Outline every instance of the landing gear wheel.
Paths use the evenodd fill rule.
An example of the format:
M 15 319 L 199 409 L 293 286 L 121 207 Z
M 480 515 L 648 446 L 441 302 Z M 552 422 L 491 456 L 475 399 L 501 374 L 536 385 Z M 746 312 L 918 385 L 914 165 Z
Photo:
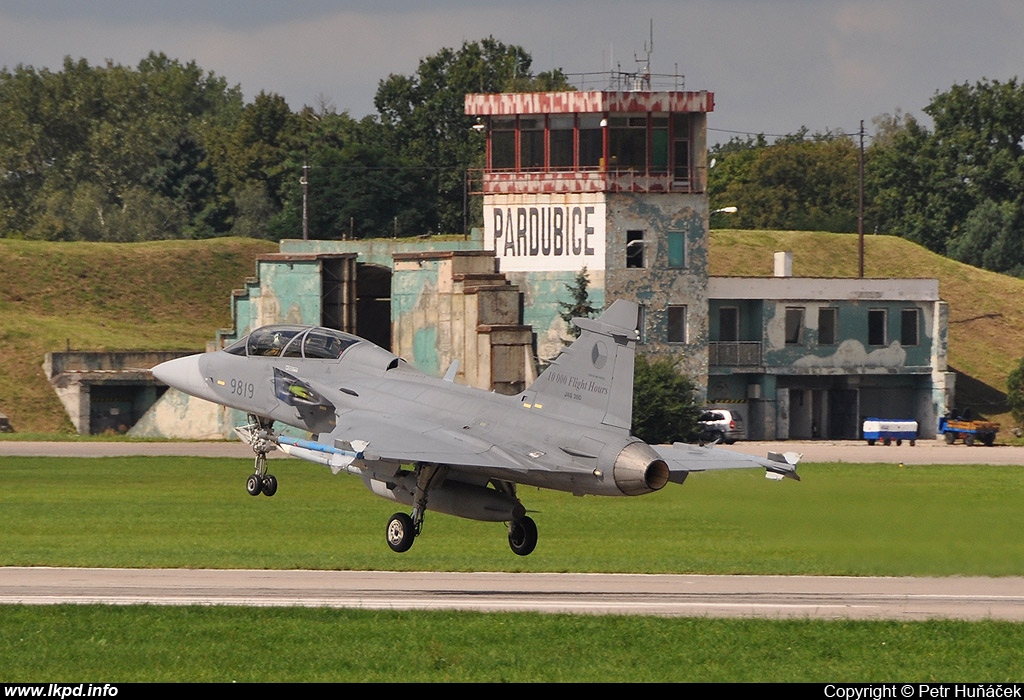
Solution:
M 263 491 L 263 481 L 256 473 L 249 476 L 246 486 L 247 492 L 252 496 L 257 496 Z
M 415 539 L 415 529 L 413 521 L 409 515 L 400 512 L 394 514 L 389 521 L 387 526 L 386 535 L 387 543 L 392 550 L 399 553 L 404 552 L 410 549 Z
M 527 556 L 535 549 L 538 539 L 538 531 L 535 523 L 528 515 L 512 521 L 510 526 L 508 537 L 510 547 L 514 553 L 520 556 Z
M 262 492 L 265 496 L 270 497 L 274 496 L 276 494 L 278 487 L 278 482 L 275 476 L 268 474 L 262 479 Z

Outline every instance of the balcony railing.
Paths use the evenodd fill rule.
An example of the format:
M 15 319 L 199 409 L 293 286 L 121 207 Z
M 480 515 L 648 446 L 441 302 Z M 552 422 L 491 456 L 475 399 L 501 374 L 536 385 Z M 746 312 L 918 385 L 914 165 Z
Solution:
M 709 343 L 709 365 L 714 366 L 747 367 L 756 367 L 762 365 L 762 343 L 758 341 L 714 341 Z
M 679 179 L 664 171 L 647 172 L 630 169 L 587 170 L 573 171 L 515 171 L 511 170 L 497 171 L 470 169 L 467 174 L 468 194 L 539 193 L 621 192 L 660 193 L 666 192 L 689 194 L 701 192 L 700 185 L 702 180 L 697 178 Z

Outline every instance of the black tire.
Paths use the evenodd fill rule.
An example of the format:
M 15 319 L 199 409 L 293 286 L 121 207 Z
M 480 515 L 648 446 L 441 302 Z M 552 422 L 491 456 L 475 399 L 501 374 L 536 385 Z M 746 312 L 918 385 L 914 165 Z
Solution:
M 513 521 L 510 527 L 508 537 L 510 547 L 514 553 L 520 556 L 527 556 L 535 549 L 538 539 L 538 531 L 535 523 L 528 515 Z
M 995 439 L 995 434 L 988 433 L 981 435 L 981 440 L 985 446 L 993 446 Z
M 263 491 L 263 481 L 259 476 L 255 474 L 250 475 L 247 481 L 246 488 L 247 492 L 252 496 L 257 496 Z
M 873 439 L 869 439 L 868 438 L 867 443 L 869 446 L 874 446 L 876 441 Z
M 409 515 L 400 512 L 394 514 L 389 520 L 386 531 L 386 537 L 389 547 L 394 551 L 400 553 L 407 551 L 410 549 L 415 539 L 415 529 L 413 521 Z
M 883 443 L 885 446 L 889 446 L 891 443 L 891 438 L 887 437 L 883 439 Z
M 964 443 L 969 446 L 973 446 L 975 441 L 974 435 L 970 434 L 968 434 L 964 436 Z
M 956 434 L 949 432 L 945 432 L 944 437 L 945 443 L 950 445 L 954 443 L 956 439 Z
M 264 477 L 262 485 L 262 492 L 265 496 L 270 497 L 274 496 L 278 489 L 278 481 L 274 475 L 269 475 L 269 474 Z

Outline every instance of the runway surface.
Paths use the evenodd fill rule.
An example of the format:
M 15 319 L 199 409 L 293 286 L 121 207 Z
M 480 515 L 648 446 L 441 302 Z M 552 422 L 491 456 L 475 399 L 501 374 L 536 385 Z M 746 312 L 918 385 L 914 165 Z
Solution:
M 215 605 L 333 607 L 394 610 L 453 610 L 714 617 L 923 620 L 942 618 L 971 620 L 990 619 L 1024 621 L 1024 578 L 909 578 L 566 574 L 310 571 L 26 568 L 0 567 L 0 604 L 100 603 L 104 604 Z
M 303 606 L 351 607 L 369 609 L 452 609 L 486 611 L 530 611 L 599 614 L 643 614 L 667 616 L 910 620 L 940 618 L 973 620 L 986 619 L 1024 621 L 1024 578 L 913 578 L 486 573 L 218 570 L 144 570 L 0 567 L 0 604 L 100 603 L 113 604 Z M 806 443 L 778 442 L 744 442 L 723 448 L 761 456 L 770 450 L 802 452 L 805 462 L 901 462 L 905 464 L 1024 464 L 1024 448 L 947 445 L 940 441 L 918 441 L 916 445 L 867 446 L 864 442 L 815 441 Z M 0 441 L 0 456 L 99 456 L 170 455 L 249 458 L 252 452 L 238 442 L 189 443 L 153 443 L 83 442 L 49 443 Z

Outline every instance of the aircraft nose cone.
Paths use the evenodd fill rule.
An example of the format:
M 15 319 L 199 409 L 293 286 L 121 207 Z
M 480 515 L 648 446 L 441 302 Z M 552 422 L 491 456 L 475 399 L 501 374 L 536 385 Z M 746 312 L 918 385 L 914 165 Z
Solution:
M 200 355 L 191 355 L 162 363 L 152 368 L 152 374 L 158 380 L 176 389 L 192 395 L 204 394 L 206 390 L 206 384 L 199 367 L 199 361 Z

